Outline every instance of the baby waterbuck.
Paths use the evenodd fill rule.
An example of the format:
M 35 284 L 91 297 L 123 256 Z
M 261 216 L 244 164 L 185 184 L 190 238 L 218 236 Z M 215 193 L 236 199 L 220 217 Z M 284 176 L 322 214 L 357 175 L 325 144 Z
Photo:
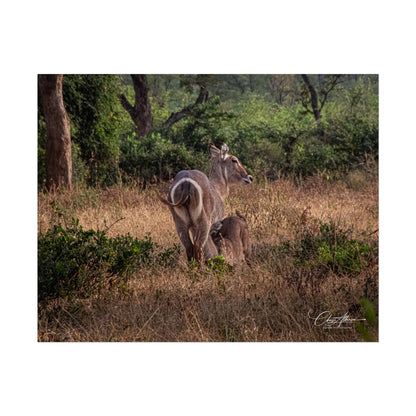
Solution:
M 251 250 L 248 227 L 246 219 L 237 212 L 237 216 L 228 217 L 221 221 L 214 223 L 210 231 L 211 237 L 218 250 L 218 254 L 223 256 L 228 263 L 235 266 L 245 260 L 249 265 L 250 261 Z
M 227 146 L 224 142 L 220 150 L 212 144 L 208 145 L 212 160 L 212 167 L 208 177 L 203 173 L 197 170 L 181 171 L 177 174 L 170 188 L 167 199 L 159 198 L 167 204 L 172 214 L 179 237 L 186 250 L 188 260 L 194 259 L 200 262 L 204 259 L 213 258 L 219 253 L 209 234 L 212 224 L 222 219 L 224 215 L 224 201 L 229 192 L 229 184 L 235 183 L 246 184 L 251 183 L 253 179 L 235 156 L 229 155 Z

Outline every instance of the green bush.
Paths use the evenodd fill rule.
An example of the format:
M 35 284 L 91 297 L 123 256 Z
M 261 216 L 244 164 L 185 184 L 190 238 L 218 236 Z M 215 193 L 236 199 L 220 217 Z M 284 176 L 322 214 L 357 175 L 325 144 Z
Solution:
M 150 182 L 155 179 L 162 180 L 168 180 L 175 176 L 180 170 L 189 169 L 198 169 L 205 170 L 208 163 L 208 155 L 191 151 L 186 149 L 184 144 L 174 144 L 171 140 L 163 138 L 160 133 L 151 133 L 148 137 L 143 137 L 138 140 L 135 135 L 129 136 L 121 143 L 120 167 L 127 176 L 140 179 L 145 182 Z
M 339 166 L 339 155 L 333 146 L 323 143 L 322 143 L 315 139 L 311 139 L 309 143 L 295 145 L 293 151 L 290 163 L 291 169 L 295 174 L 303 176 L 309 176 L 319 172 L 336 170 Z
M 88 167 L 86 163 L 82 160 L 80 148 L 74 141 L 71 142 L 72 164 L 72 182 L 74 186 L 81 186 L 85 184 L 87 180 L 88 176 Z
M 352 229 L 343 230 L 332 221 L 328 223 L 321 223 L 317 234 L 308 228 L 303 230 L 299 239 L 294 243 L 286 241 L 280 245 L 280 252 L 293 255 L 295 266 L 299 265 L 318 268 L 325 270 L 330 270 L 336 273 L 342 273 L 353 275 L 358 273 L 367 267 L 377 254 L 371 246 L 363 242 L 351 238 Z
M 68 228 L 59 223 L 45 233 L 40 233 L 38 239 L 38 298 L 40 302 L 53 298 L 62 297 L 70 297 L 76 294 L 82 297 L 88 297 L 101 289 L 121 280 L 126 280 L 136 268 L 147 267 L 157 264 L 164 266 L 171 265 L 179 253 L 179 245 L 156 254 L 154 250 L 158 248 L 149 235 L 140 240 L 129 235 L 121 235 L 113 238 L 107 237 L 106 231 L 98 230 L 84 230 L 77 219 L 73 219 Z
M 340 101 L 327 104 L 324 115 L 326 121 L 325 132 L 325 139 L 327 143 L 334 147 L 335 151 L 339 154 L 339 164 L 345 172 L 363 163 L 370 154 L 376 161 L 378 157 L 378 95 L 373 92 L 373 85 L 369 82 L 365 83 L 361 81 L 351 90 L 344 90 Z
M 200 152 L 206 154 L 210 142 L 220 144 L 225 141 L 228 144 L 232 144 L 235 133 L 232 128 L 234 115 L 223 108 L 218 97 L 216 96 L 197 106 L 193 109 L 191 114 L 189 114 L 170 129 L 163 131 L 163 134 L 175 144 L 183 144 L 189 150 L 193 152 Z
M 234 117 L 227 121 L 229 136 L 234 150 L 249 169 L 257 173 L 261 173 L 270 179 L 275 179 L 281 173 L 305 177 L 324 171 L 336 174 L 342 174 L 363 164 L 369 155 L 376 160 L 378 156 L 378 97 L 370 87 L 357 86 L 353 91 L 344 90 L 337 101 L 327 103 L 322 114 L 322 123 L 319 127 L 311 114 L 305 114 L 303 106 L 299 104 L 288 107 L 275 105 L 263 97 L 252 94 L 238 102 L 232 111 Z

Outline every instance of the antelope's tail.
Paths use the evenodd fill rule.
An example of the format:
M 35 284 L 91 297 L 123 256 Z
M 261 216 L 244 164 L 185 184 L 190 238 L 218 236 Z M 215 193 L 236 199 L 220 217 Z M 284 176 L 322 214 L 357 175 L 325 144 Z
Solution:
M 167 199 L 163 197 L 158 193 L 157 192 L 157 196 L 160 201 L 165 204 L 169 206 L 174 206 L 174 204 L 173 204 L 167 200 Z
M 176 207 L 185 206 L 189 205 L 190 201 L 191 192 L 190 191 L 191 185 L 189 182 L 185 181 L 180 185 L 182 185 L 180 190 L 178 188 L 178 192 L 175 193 L 175 202 L 174 203 L 169 201 L 165 198 L 160 195 L 159 193 L 157 194 L 160 201 L 170 207 Z M 179 195 L 179 200 L 178 198 Z
M 239 211 L 236 211 L 236 214 L 237 216 L 245 221 L 246 221 L 246 218 L 242 215 L 241 214 Z

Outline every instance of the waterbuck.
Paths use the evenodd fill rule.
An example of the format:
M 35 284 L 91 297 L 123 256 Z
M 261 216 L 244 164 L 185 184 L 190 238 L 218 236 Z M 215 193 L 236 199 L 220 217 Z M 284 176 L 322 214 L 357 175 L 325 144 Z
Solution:
M 211 228 L 210 233 L 212 239 L 218 250 L 218 254 L 223 256 L 228 263 L 235 265 L 245 260 L 249 264 L 251 252 L 248 226 L 245 218 L 237 212 L 237 216 L 230 216 L 221 221 L 214 223 Z
M 199 262 L 205 259 L 214 257 L 219 253 L 209 234 L 212 224 L 222 219 L 224 215 L 224 201 L 229 192 L 229 185 L 234 183 L 247 184 L 251 183 L 253 179 L 235 156 L 228 154 L 228 146 L 224 143 L 219 149 L 211 143 L 209 146 L 212 162 L 211 170 L 208 178 L 204 173 L 197 170 L 180 171 L 176 176 L 170 188 L 167 199 L 159 198 L 167 204 L 172 214 L 179 237 L 186 250 L 188 260 L 194 259 Z

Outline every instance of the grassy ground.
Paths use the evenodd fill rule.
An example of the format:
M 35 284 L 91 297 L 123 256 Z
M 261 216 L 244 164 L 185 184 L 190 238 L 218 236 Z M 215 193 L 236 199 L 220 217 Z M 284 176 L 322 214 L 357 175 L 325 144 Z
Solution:
M 54 299 L 39 307 L 38 328 L 38 341 L 356 341 L 378 338 L 377 324 L 367 319 L 364 332 L 357 331 L 356 322 L 348 322 L 349 328 L 324 328 L 308 316 L 316 317 L 320 312 L 329 311 L 335 316 L 342 316 L 347 313 L 350 319 L 362 319 L 368 312 L 360 301 L 364 296 L 378 312 L 378 248 L 378 181 L 331 184 L 318 177 L 313 177 L 298 186 L 286 179 L 264 185 L 256 184 L 232 190 L 226 204 L 226 215 L 232 215 L 237 210 L 246 216 L 250 232 L 253 255 L 251 267 L 243 265 L 230 271 L 223 267 L 198 269 L 187 264 L 183 248 L 172 266 L 154 265 L 136 270 L 124 286 L 101 291 L 86 298 L 79 296 Z M 38 194 L 38 232 L 44 232 L 58 221 L 69 222 L 72 217 L 78 218 L 84 229 L 108 229 L 109 237 L 128 233 L 141 239 L 148 233 L 163 250 L 179 243 L 170 212 L 157 198 L 157 192 L 167 190 L 167 185 L 142 191 L 118 187 L 102 190 L 87 189 L 60 193 Z M 314 261 L 300 261 L 292 249 L 303 237 L 319 235 L 320 223 L 332 222 L 340 230 L 350 230 L 350 238 L 364 243 L 374 250 L 371 259 L 362 262 L 362 267 L 351 272 Z

